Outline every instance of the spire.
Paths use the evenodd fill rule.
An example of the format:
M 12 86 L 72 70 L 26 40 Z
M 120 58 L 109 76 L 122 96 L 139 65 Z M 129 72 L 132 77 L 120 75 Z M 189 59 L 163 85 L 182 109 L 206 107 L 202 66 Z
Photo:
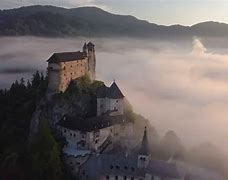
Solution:
M 149 149 L 149 145 L 147 135 L 147 128 L 145 127 L 143 138 L 141 147 L 139 151 L 139 154 L 142 155 L 149 155 L 150 154 Z

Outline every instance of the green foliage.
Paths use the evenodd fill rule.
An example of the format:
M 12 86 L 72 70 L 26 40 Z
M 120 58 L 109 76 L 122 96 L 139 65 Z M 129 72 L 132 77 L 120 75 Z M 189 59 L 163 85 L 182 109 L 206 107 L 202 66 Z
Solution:
M 92 95 L 96 95 L 95 94 L 98 88 L 104 84 L 103 82 L 99 81 L 92 81 L 89 75 L 87 74 L 75 80 L 72 80 L 69 85 L 69 86 L 65 92 L 64 94 L 67 96 L 75 95 L 79 95 L 84 93 Z
M 5 153 L 20 149 L 22 145 L 24 145 L 28 136 L 31 118 L 34 111 L 36 107 L 36 105 L 44 95 L 46 91 L 47 85 L 47 81 L 41 73 L 37 72 L 33 75 L 31 83 L 28 80 L 27 85 L 22 77 L 20 81 L 16 80 L 11 86 L 9 90 L 1 90 L 0 93 L 0 153 Z
M 47 85 L 47 81 L 42 73 L 36 72 L 33 76 L 32 80 L 25 83 L 25 81 L 22 77 L 19 82 L 17 80 L 11 85 L 10 89 L 0 90 L 0 159 L 0 180 L 2 176 L 9 179 L 15 179 L 16 176 L 18 180 L 19 179 L 27 179 L 25 178 L 27 171 L 24 169 L 29 169 L 28 167 L 30 162 L 27 156 L 27 141 L 29 133 L 30 123 L 32 115 L 35 110 L 37 104 L 45 93 Z
M 40 130 L 33 144 L 28 148 L 28 138 L 30 127 L 31 117 L 41 99 L 45 95 L 48 82 L 45 76 L 37 71 L 32 77 L 32 80 L 25 83 L 25 81 L 22 77 L 19 81 L 15 81 L 8 90 L 0 90 L 0 179 L 21 180 L 47 180 L 51 179 L 55 180 L 62 179 L 68 180 L 72 178 L 70 174 L 64 165 L 61 159 L 60 148 L 52 134 L 52 133 L 45 119 L 42 123 Z
M 46 120 L 42 122 L 39 133 L 38 133 L 36 138 L 34 142 L 31 147 L 32 171 L 33 169 L 34 178 L 32 179 L 37 180 L 41 179 L 44 180 L 51 180 L 49 179 L 55 180 L 62 179 L 63 177 L 62 163 L 60 157 L 60 148 L 55 140 L 55 139 L 52 134 L 48 124 Z

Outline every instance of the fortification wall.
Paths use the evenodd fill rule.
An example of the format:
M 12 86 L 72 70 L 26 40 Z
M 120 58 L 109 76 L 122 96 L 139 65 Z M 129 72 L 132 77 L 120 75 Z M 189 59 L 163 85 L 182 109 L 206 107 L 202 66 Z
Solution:
M 60 91 L 64 92 L 68 86 L 71 80 L 85 75 L 88 70 L 88 62 L 86 57 L 85 59 L 81 60 L 77 60 L 66 62 L 62 62 L 60 63 L 60 67 L 61 71 L 58 73 L 60 73 L 59 88 L 58 86 L 59 91 Z

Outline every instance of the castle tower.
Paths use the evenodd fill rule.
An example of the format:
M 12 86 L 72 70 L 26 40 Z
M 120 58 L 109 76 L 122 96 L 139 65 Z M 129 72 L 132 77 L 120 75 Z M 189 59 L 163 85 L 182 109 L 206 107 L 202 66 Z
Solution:
M 95 45 L 93 43 L 89 42 L 88 44 L 85 43 L 83 47 L 83 52 L 87 54 L 88 60 L 88 72 L 90 73 L 91 79 L 94 79 L 92 80 L 96 79 L 96 73 L 95 68 L 96 70 L 96 64 L 95 49 Z
M 83 47 L 83 54 L 84 52 L 87 56 L 88 50 L 87 52 L 88 48 L 87 50 L 87 44 L 85 43 Z
M 148 165 L 150 160 L 150 156 L 149 145 L 147 135 L 147 130 L 145 126 L 145 128 L 143 138 L 140 150 L 139 149 L 138 160 L 137 164 L 138 168 L 146 168 Z

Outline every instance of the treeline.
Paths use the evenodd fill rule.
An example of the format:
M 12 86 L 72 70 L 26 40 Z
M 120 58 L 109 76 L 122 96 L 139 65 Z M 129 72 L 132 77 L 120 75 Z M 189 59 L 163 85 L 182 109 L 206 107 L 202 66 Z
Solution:
M 30 179 L 28 180 L 51 179 L 55 180 L 62 179 L 69 179 L 71 178 L 66 171 L 62 162 L 60 147 L 53 136 L 49 127 L 45 120 L 40 130 L 32 144 L 28 144 L 31 117 L 41 99 L 45 94 L 47 87 L 47 77 L 42 74 L 43 73 L 36 72 L 30 81 L 25 82 L 23 78 L 19 81 L 18 80 L 13 83 L 9 89 L 0 90 L 0 179 L 9 180 L 23 180 Z

